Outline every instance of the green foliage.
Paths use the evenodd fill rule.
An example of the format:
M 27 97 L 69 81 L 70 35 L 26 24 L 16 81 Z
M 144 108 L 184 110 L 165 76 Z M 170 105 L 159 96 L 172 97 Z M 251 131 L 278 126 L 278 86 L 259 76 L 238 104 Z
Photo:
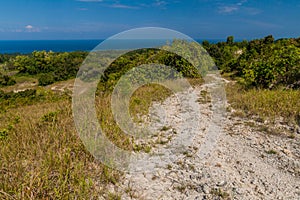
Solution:
M 262 39 L 253 40 L 249 42 L 245 41 L 239 42 L 233 42 L 233 37 L 229 36 L 226 43 L 222 42 L 215 44 L 211 44 L 205 43 L 204 47 L 206 48 L 215 61 L 218 67 L 225 73 L 229 72 L 234 74 L 235 77 L 239 77 L 240 82 L 250 87 L 273 88 L 277 87 L 281 85 L 285 86 L 299 87 L 300 73 L 300 38 L 294 39 L 282 39 L 275 41 L 273 36 L 269 35 Z
M 227 42 L 225 42 L 229 45 L 233 45 L 234 43 L 234 36 L 231 36 L 227 37 Z
M 0 86 L 10 86 L 16 84 L 16 81 L 11 77 L 7 75 L 2 75 L 0 72 Z
M 0 54 L 0 64 L 8 62 L 17 55 L 15 54 Z
M 28 90 L 17 92 L 18 93 L 12 92 L 4 92 L 0 89 L 0 111 L 3 112 L 8 108 L 15 108 L 21 106 L 28 105 L 32 105 L 37 103 L 46 102 L 54 102 L 62 99 L 66 99 L 69 98 L 66 94 L 62 95 L 62 94 L 58 95 L 52 92 L 46 90 L 40 89 L 26 89 Z
M 10 99 L 25 98 L 23 97 L 31 98 L 31 99 L 35 97 L 36 97 L 36 90 L 34 89 L 30 89 L 16 93 L 12 92 L 5 93 L 2 91 L 0 91 L 0 99 L 5 100 Z
M 53 83 L 53 82 L 65 80 L 75 77 L 80 66 L 83 61 L 87 55 L 87 52 L 74 52 L 68 53 L 66 52 L 62 53 L 58 53 L 42 51 L 35 51 L 29 55 L 19 55 L 14 58 L 10 64 L 14 66 L 11 67 L 19 71 L 19 73 L 24 74 L 35 75 L 39 75 L 39 84 L 43 86 Z
M 186 59 L 191 63 L 199 75 L 200 73 L 203 78 L 207 73 L 209 71 L 215 70 L 215 64 L 212 59 L 204 48 L 199 45 L 198 43 L 194 42 L 190 42 L 183 40 L 175 40 L 169 45 L 167 45 L 163 47 L 163 49 L 168 51 L 175 52 L 180 56 Z M 189 70 L 191 69 L 186 68 Z M 207 45 L 210 43 L 206 44 Z
M 242 55 L 238 61 L 237 68 L 240 74 L 245 80 L 247 85 L 252 86 L 268 88 L 272 88 L 279 85 L 289 85 L 294 83 L 299 80 L 300 76 L 300 48 L 298 48 L 293 45 L 286 45 L 269 43 L 269 40 L 266 40 L 267 44 L 262 46 L 259 51 L 259 53 L 255 51 L 250 51 L 249 53 Z
M 181 75 L 185 77 L 194 78 L 199 76 L 198 70 L 190 63 L 186 60 L 180 56 L 170 52 L 164 50 L 152 49 L 143 49 L 126 53 L 128 54 L 123 55 L 113 62 L 111 64 L 104 72 L 104 74 L 101 78 L 100 84 L 99 88 L 106 90 L 112 90 L 118 81 L 125 73 L 134 68 L 144 64 L 160 64 L 172 67 L 175 71 L 169 71 L 159 72 L 164 74 L 159 74 L 158 75 L 158 71 L 154 71 L 155 74 L 147 73 L 143 73 L 140 68 L 135 71 L 138 75 L 136 81 L 146 80 L 154 76 L 157 78 L 163 77 L 176 78 L 174 72 L 177 71 Z M 93 69 L 86 73 L 89 74 L 93 74 Z M 143 77 L 140 76 L 142 73 Z
M 7 138 L 8 136 L 8 130 L 7 129 L 4 129 L 0 130 L 0 140 L 3 140 Z
M 59 112 L 57 111 L 52 111 L 54 112 L 50 112 L 42 116 L 41 121 L 44 122 L 48 122 L 52 123 L 57 121 L 58 120 L 58 116 Z
M 41 74 L 38 80 L 40 86 L 44 86 L 49 85 L 55 82 L 55 78 L 53 74 L 52 73 L 49 73 L 45 74 Z

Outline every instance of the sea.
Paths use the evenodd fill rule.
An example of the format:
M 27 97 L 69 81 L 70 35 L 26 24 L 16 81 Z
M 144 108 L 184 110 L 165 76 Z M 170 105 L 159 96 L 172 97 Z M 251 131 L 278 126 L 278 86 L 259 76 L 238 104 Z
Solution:
M 95 49 L 98 45 L 105 40 L 97 40 L 0 40 L 0 54 L 28 54 L 34 51 L 39 51 L 46 50 L 44 51 L 62 52 L 85 51 L 91 51 Z M 102 45 L 106 50 L 110 49 L 118 49 L 118 47 L 123 47 L 119 49 L 128 48 L 137 48 L 142 46 L 146 48 L 155 45 L 159 46 L 160 45 L 165 44 L 166 41 L 152 40 L 129 40 L 123 41 L 118 40 L 109 43 L 109 46 Z M 207 40 L 211 43 L 217 43 L 223 40 Z M 195 40 L 200 43 L 204 40 L 201 39 Z

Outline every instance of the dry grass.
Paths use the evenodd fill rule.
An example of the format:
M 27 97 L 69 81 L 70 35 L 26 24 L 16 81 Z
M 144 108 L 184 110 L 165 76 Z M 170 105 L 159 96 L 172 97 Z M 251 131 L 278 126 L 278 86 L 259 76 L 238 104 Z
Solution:
M 39 102 L 34 105 L 9 108 L 0 114 L 0 131 L 6 134 L 1 137 L 0 144 L 0 199 L 97 199 L 100 195 L 108 199 L 120 199 L 118 194 L 109 193 L 105 188 L 108 184 L 116 184 L 119 180 L 121 173 L 108 168 L 95 161 L 93 157 L 85 148 L 77 134 L 72 116 L 71 103 L 70 99 L 62 99 L 57 101 L 43 102 Z M 99 120 L 105 132 L 111 141 L 118 146 L 124 149 L 133 150 L 133 139 L 125 135 L 118 127 L 113 118 L 110 107 L 110 95 L 106 94 L 97 99 L 96 105 L 98 112 Z M 131 111 L 132 115 L 136 116 L 147 112 L 153 100 L 162 100 L 170 94 L 159 86 L 148 86 L 137 90 L 131 100 Z M 143 103 L 140 103 L 136 100 L 140 98 Z
M 281 117 L 288 123 L 299 124 L 300 120 L 300 90 L 280 90 L 250 89 L 246 90 L 239 86 L 235 84 L 227 87 L 227 97 L 229 101 L 234 109 L 241 110 L 247 115 L 257 115 L 264 119 L 268 119 L 272 121 Z
M 171 95 L 172 93 L 171 91 L 160 85 L 156 84 L 149 84 L 151 85 L 146 85 L 136 90 L 131 98 L 130 105 L 130 112 L 131 116 L 135 119 L 137 119 L 142 115 L 146 115 L 148 112 L 150 107 L 154 101 L 159 102 L 161 102 Z
M 19 105 L 6 107 L 4 112 L 0 112 L 0 133 L 2 134 L 0 138 L 0 199 L 99 199 L 99 195 L 107 199 L 120 199 L 119 194 L 110 193 L 106 188 L 108 184 L 116 184 L 122 175 L 121 173 L 117 171 L 104 166 L 95 160 L 93 156 L 88 152 L 79 137 L 75 129 L 72 113 L 70 98 L 61 97 L 58 93 L 57 98 L 51 97 L 55 94 L 51 93 L 52 96 L 46 96 L 44 100 L 39 100 L 33 105 Z M 122 132 L 114 120 L 110 107 L 110 94 L 104 94 L 95 100 L 98 113 L 98 119 L 105 133 L 114 144 L 124 149 L 133 150 L 135 145 L 133 139 Z M 134 118 L 147 113 L 153 101 L 162 101 L 172 93 L 158 85 L 150 85 L 141 88 L 136 91 L 130 101 L 130 114 Z M 150 152 L 149 147 L 145 147 L 145 152 Z
M 119 173 L 105 167 L 95 162 L 94 158 L 88 153 L 76 133 L 72 117 L 71 103 L 67 100 L 63 100 L 55 103 L 43 103 L 35 105 L 11 109 L 1 115 L 0 125 L 1 129 L 8 129 L 8 136 L 4 139 L 0 140 L 0 199 L 95 199 L 105 194 L 105 185 L 111 182 L 113 183 L 118 180 Z

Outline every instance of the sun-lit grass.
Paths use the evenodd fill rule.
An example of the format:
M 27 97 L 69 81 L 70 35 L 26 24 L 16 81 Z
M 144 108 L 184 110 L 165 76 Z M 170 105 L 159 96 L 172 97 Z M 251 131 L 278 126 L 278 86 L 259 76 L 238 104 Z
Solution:
M 135 91 L 130 101 L 130 108 L 129 106 L 131 117 L 132 115 L 135 119 L 139 119 L 137 118 L 142 115 L 146 115 L 148 112 L 150 107 L 154 101 L 159 102 L 163 101 L 164 100 L 172 94 L 172 92 L 166 88 L 160 85 L 156 84 L 149 84 L 151 85 L 146 85 L 142 87 L 141 87 Z
M 227 87 L 227 97 L 233 108 L 244 111 L 246 115 L 257 115 L 263 118 L 267 118 L 271 120 L 275 120 L 281 117 L 288 123 L 299 123 L 300 117 L 300 90 L 285 90 L 279 89 L 275 90 L 259 89 L 251 89 L 245 90 L 240 86 L 236 85 L 232 85 Z
M 136 90 L 132 96 L 130 102 L 130 111 L 131 117 L 132 115 L 134 119 L 138 119 L 139 116 L 148 114 L 149 109 L 153 102 L 161 102 L 165 100 L 168 97 L 173 94 L 173 92 L 167 88 L 161 85 L 157 84 L 148 84 L 150 85 L 145 85 Z M 187 80 L 191 86 L 198 86 L 204 83 L 203 79 L 199 78 L 189 78 Z
M 120 128 L 116 122 L 113 115 L 111 108 L 111 94 L 104 94 L 96 97 L 96 107 L 99 121 L 101 125 L 103 131 L 110 140 L 114 142 L 114 144 L 123 149 L 130 150 L 137 150 L 136 146 L 134 143 L 134 139 L 131 135 L 126 135 Z M 135 91 L 130 100 L 129 105 L 129 112 L 133 121 L 137 123 L 142 115 L 144 115 L 148 113 L 150 107 L 154 101 L 161 101 L 165 99 L 172 94 L 169 90 L 159 85 L 152 84 L 141 87 Z M 138 150 L 149 151 L 149 146 Z
M 110 199 L 118 199 L 119 195 L 108 192 L 105 188 L 108 184 L 117 184 L 122 173 L 104 166 L 100 163 L 94 160 L 93 156 L 88 152 L 76 132 L 72 115 L 71 104 L 71 99 L 62 97 L 58 94 L 58 99 L 52 100 L 54 94 L 50 92 L 50 100 L 37 101 L 33 104 L 28 105 L 16 104 L 20 106 L 7 107 L 6 112 L 0 112 L 0 130 L 1 134 L 0 145 L 0 199 L 96 199 L 100 196 Z M 96 106 L 98 109 L 99 122 L 111 141 L 124 149 L 132 150 L 134 147 L 132 139 L 124 134 L 117 125 L 113 118 L 110 107 L 110 95 L 106 94 L 97 99 Z M 152 101 L 162 100 L 170 94 L 160 87 L 155 86 L 153 87 L 144 87 L 136 91 L 132 99 L 131 112 L 134 116 L 138 113 L 143 114 L 147 111 L 150 106 Z M 141 99 L 142 104 L 138 103 L 135 99 Z
M 96 162 L 92 156 L 87 151 L 76 133 L 72 116 L 71 103 L 68 99 L 63 101 L 48 103 L 41 103 L 34 105 L 10 109 L 5 113 L 1 113 L 0 128 L 8 130 L 7 137 L 0 140 L 0 199 L 96 199 L 106 193 L 105 186 L 109 183 L 115 183 L 118 179 L 120 174 Z
M 106 189 L 108 184 L 116 184 L 122 175 L 121 172 L 109 168 L 96 161 L 94 158 L 86 149 L 79 137 L 75 129 L 71 106 L 71 98 L 65 96 L 65 94 L 56 93 L 40 88 L 37 93 L 43 93 L 42 99 L 34 99 L 28 103 L 26 98 L 21 97 L 14 100 L 13 107 L 6 102 L 0 104 L 6 109 L 0 113 L 0 199 L 98 199 L 99 195 L 107 199 L 120 199 L 119 194 L 112 193 Z M 131 150 L 135 150 L 134 140 L 129 136 L 125 135 L 115 122 L 111 110 L 111 95 L 104 93 L 96 98 L 96 104 L 98 119 L 104 131 L 110 140 L 116 145 L 124 149 Z M 130 113 L 133 119 L 148 113 L 149 109 L 153 101 L 162 101 L 173 93 L 159 85 L 149 85 L 140 88 L 134 93 L 130 101 Z M 150 152 L 151 146 L 145 146 L 142 150 L 146 152 Z

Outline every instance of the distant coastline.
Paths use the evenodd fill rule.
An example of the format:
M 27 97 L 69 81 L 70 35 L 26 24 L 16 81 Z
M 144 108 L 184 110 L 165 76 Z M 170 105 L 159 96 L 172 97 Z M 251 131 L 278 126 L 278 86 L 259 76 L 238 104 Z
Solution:
M 22 54 L 26 54 L 30 53 L 34 51 L 39 51 L 46 50 L 44 51 L 62 52 L 85 51 L 90 51 L 92 50 L 104 40 L 99 39 L 97 40 L 0 40 L 0 54 L 15 54 L 19 53 Z M 213 40 L 207 40 L 211 43 L 215 43 L 223 41 L 225 41 L 225 39 L 215 39 Z M 196 41 L 200 43 L 204 40 L 202 39 L 197 39 Z
M 26 54 L 30 53 L 34 51 L 40 51 L 44 50 L 48 51 L 61 52 L 84 51 L 89 51 L 96 47 L 99 43 L 103 41 L 104 40 L 0 40 L 0 54 L 12 54 L 17 53 Z

